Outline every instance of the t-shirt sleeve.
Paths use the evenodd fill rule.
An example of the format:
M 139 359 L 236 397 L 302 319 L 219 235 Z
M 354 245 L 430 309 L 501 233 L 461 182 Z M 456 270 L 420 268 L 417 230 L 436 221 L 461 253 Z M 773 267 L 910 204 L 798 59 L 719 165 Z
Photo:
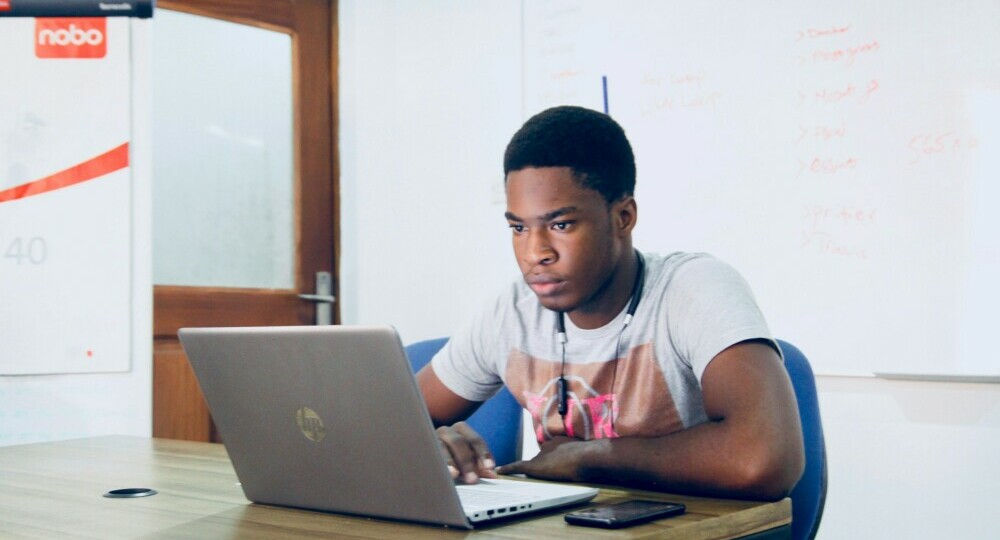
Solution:
M 476 317 L 450 340 L 433 358 L 431 362 L 435 373 L 441 382 L 454 393 L 465 399 L 476 402 L 482 402 L 493 396 L 503 384 L 496 367 L 496 343 L 501 315 L 498 308 L 502 302 L 498 301 L 497 305 Z
M 731 266 L 713 257 L 705 256 L 685 262 L 677 271 L 667 295 L 668 324 L 673 345 L 680 357 L 690 363 L 694 373 L 700 383 L 706 368 L 715 356 L 732 345 L 751 339 L 765 339 L 780 354 L 780 349 L 774 341 L 750 288 L 744 278 Z

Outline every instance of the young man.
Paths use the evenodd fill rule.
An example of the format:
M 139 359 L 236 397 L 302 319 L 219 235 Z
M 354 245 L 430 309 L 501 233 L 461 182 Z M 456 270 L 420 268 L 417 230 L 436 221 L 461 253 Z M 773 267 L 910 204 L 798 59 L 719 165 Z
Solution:
M 464 332 L 455 336 L 417 377 L 454 475 L 472 483 L 480 476 L 521 473 L 544 479 L 626 484 L 661 490 L 747 498 L 777 499 L 786 495 L 796 483 L 804 467 L 801 429 L 794 394 L 776 346 L 746 282 L 729 266 L 705 254 L 676 253 L 666 256 L 640 253 L 632 247 L 631 234 L 637 219 L 634 155 L 623 131 L 609 116 L 576 107 L 555 107 L 533 117 L 514 135 L 505 152 L 506 216 L 513 235 L 514 253 L 523 276 Z M 501 387 L 504 383 L 531 415 L 541 451 L 536 457 L 497 468 L 483 440 L 461 421 Z

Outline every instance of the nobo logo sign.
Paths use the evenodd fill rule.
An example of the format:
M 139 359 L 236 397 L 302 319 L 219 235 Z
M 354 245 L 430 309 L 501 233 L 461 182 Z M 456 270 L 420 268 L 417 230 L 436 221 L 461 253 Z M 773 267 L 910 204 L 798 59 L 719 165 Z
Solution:
M 35 28 L 35 50 L 37 58 L 102 58 L 106 55 L 107 43 L 106 18 L 37 18 Z
M 322 419 L 315 411 L 308 407 L 302 407 L 296 411 L 296 420 L 299 427 L 303 434 L 310 440 L 316 442 L 320 442 L 325 436 L 325 428 Z

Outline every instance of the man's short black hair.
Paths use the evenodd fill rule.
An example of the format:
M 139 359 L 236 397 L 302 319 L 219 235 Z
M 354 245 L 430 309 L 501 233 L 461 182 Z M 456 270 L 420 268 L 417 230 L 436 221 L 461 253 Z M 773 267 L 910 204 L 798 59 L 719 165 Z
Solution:
M 584 187 L 598 191 L 610 204 L 633 194 L 636 175 L 634 154 L 622 128 L 609 116 L 592 110 L 573 106 L 560 106 L 548 109 L 532 117 L 515 133 L 506 149 L 504 157 L 504 175 L 529 167 L 568 167 L 573 170 L 575 179 Z

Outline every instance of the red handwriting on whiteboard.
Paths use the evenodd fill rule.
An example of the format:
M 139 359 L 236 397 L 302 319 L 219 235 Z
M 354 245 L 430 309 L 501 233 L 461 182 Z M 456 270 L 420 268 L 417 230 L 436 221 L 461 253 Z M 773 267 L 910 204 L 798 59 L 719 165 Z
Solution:
M 827 90 L 820 90 L 815 92 L 814 98 L 817 103 L 836 103 L 854 95 L 857 89 L 853 84 L 850 84 L 846 87 L 841 89 Z
M 823 125 L 816 125 L 810 128 L 805 127 L 801 125 L 799 127 L 800 132 L 796 144 L 807 138 L 807 137 L 816 141 L 826 142 L 836 138 L 843 139 L 846 134 L 846 123 L 842 122 L 840 125 L 835 127 Z
M 807 164 L 799 159 L 800 168 L 798 173 L 799 177 L 804 171 L 819 175 L 834 175 L 846 171 L 856 169 L 860 161 L 858 158 L 852 157 L 844 159 L 837 159 L 821 158 L 817 157 Z
M 580 76 L 582 72 L 581 70 L 574 70 L 568 69 L 551 73 L 550 76 L 552 79 L 559 80 L 574 78 Z
M 821 225 L 835 224 L 844 225 L 854 225 L 863 226 L 875 224 L 878 208 L 860 208 L 846 205 L 834 206 L 816 204 L 814 205 L 804 205 L 802 215 L 802 219 L 810 222 L 811 230 L 818 230 Z
M 828 89 L 821 89 L 813 92 L 813 102 L 820 105 L 841 103 L 846 101 L 855 102 L 859 104 L 864 104 L 874 92 L 878 90 L 880 86 L 878 80 L 874 79 L 862 85 L 856 85 L 850 82 L 846 86 Z M 799 92 L 799 99 L 798 103 L 800 106 L 804 104 L 809 96 L 809 94 L 803 92 Z
M 641 115 L 646 116 L 659 111 L 670 111 L 674 109 L 675 105 L 673 98 L 665 97 L 667 98 L 658 98 L 651 100 L 641 107 Z
M 908 147 L 912 154 L 910 165 L 915 164 L 925 156 L 975 150 L 978 146 L 978 141 L 974 136 L 961 137 L 949 131 L 942 133 L 926 133 L 915 135 L 910 139 Z
M 675 99 L 670 97 L 652 99 L 640 108 L 640 113 L 645 116 L 661 112 L 669 112 L 684 109 L 715 108 L 715 105 L 723 95 L 718 92 L 714 92 L 707 94 L 701 94 L 691 97 L 682 96 Z
M 815 249 L 821 254 L 866 260 L 868 259 L 867 249 L 861 247 L 845 245 L 836 241 L 829 233 L 819 230 L 803 231 L 801 236 L 800 249 Z
M 676 98 L 669 97 L 655 98 L 650 100 L 640 107 L 640 113 L 644 116 L 648 116 L 658 112 L 668 112 L 683 109 L 714 108 L 722 94 L 717 92 L 703 94 L 699 94 L 692 97 L 681 96 Z
M 696 73 L 689 73 L 677 75 L 671 77 L 671 83 L 675 85 L 693 84 L 700 87 L 706 76 L 704 71 Z
M 879 41 L 873 41 L 865 44 L 840 49 L 828 50 L 815 50 L 812 55 L 813 62 L 829 62 L 833 63 L 842 62 L 847 66 L 852 66 L 859 55 L 874 53 L 880 49 Z
M 697 95 L 693 97 L 685 99 L 682 99 L 682 106 L 686 108 L 714 107 L 721 94 L 717 92 L 713 92 L 705 94 Z
M 648 74 L 644 74 L 640 82 L 641 86 L 662 86 L 665 79 L 672 85 L 691 85 L 700 86 L 707 78 L 706 72 L 701 71 L 697 72 L 693 72 L 677 74 L 672 74 L 664 76 Z
M 813 39 L 847 33 L 851 28 L 851 24 L 846 26 L 840 27 L 835 26 L 828 29 L 807 28 L 807 29 L 798 31 L 796 41 L 800 41 L 803 39 Z
M 860 101 L 862 103 L 866 102 L 869 97 L 876 91 L 878 90 L 880 86 L 877 80 L 874 79 L 869 82 L 865 91 Z
M 702 88 L 703 83 L 709 78 L 705 71 L 691 71 L 665 75 L 645 73 L 640 80 L 640 85 L 643 89 L 645 96 L 640 103 L 640 112 L 643 117 L 688 109 L 710 108 L 714 109 L 724 94 L 710 88 Z

